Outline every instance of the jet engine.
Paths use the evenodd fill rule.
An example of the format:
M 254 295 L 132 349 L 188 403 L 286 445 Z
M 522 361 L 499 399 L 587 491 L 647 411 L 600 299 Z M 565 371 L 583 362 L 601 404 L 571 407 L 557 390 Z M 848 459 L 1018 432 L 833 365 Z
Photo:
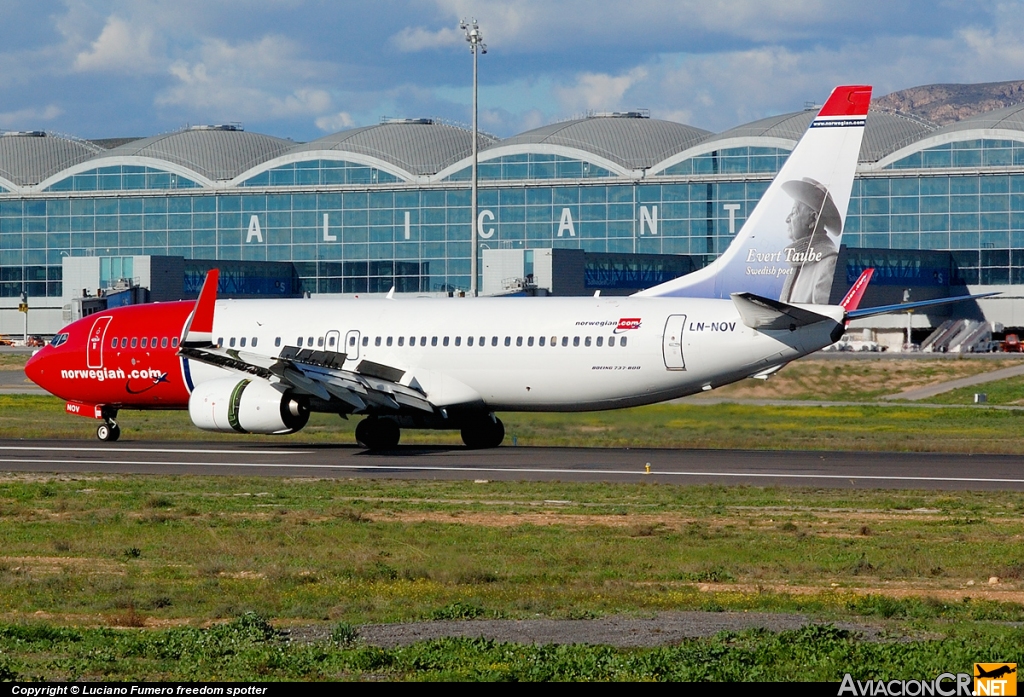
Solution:
M 189 399 L 189 414 L 192 421 L 197 427 L 208 431 L 271 434 L 289 434 L 302 429 L 309 420 L 309 408 L 304 398 L 291 393 L 283 386 L 260 379 L 222 378 L 203 382 L 196 386 Z

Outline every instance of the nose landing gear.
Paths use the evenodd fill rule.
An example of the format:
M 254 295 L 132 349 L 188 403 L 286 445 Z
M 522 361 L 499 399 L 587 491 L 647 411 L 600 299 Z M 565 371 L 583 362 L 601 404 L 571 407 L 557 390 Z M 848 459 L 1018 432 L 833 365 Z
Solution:
M 121 434 L 120 428 L 115 419 L 117 415 L 117 410 L 107 407 L 103 407 L 102 414 L 105 422 L 99 426 L 96 433 L 99 440 L 105 442 L 114 442 L 118 440 Z
M 113 442 L 118 440 L 121 432 L 119 426 L 115 422 L 111 421 L 100 425 L 97 429 L 97 436 L 99 440 L 106 442 Z

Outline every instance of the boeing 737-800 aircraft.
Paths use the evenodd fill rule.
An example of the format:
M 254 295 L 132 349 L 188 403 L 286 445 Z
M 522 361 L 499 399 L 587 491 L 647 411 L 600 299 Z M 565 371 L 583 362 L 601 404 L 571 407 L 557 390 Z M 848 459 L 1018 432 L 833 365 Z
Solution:
M 856 311 L 827 304 L 870 98 L 870 86 L 836 87 L 726 252 L 708 267 L 627 298 L 568 298 L 216 300 L 218 272 L 210 271 L 198 300 L 133 306 L 97 313 L 69 325 L 27 362 L 26 373 L 36 384 L 67 401 L 66 412 L 104 420 L 96 432 L 101 440 L 118 440 L 117 412 L 123 409 L 188 409 L 194 425 L 210 431 L 275 434 L 291 433 L 305 427 L 310 411 L 366 415 L 355 430 L 358 441 L 371 449 L 396 446 L 402 428 L 459 429 L 469 447 L 495 447 L 502 442 L 505 430 L 494 412 L 600 410 L 648 404 L 696 393 L 749 377 L 765 377 L 791 361 L 837 341 L 850 317 L 893 309 Z

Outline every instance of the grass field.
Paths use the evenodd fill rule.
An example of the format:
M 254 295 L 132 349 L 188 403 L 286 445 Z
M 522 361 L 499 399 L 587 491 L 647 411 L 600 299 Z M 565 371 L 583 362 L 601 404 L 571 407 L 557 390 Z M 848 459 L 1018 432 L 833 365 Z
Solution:
M 533 446 L 799 449 L 991 453 L 1018 453 L 1024 433 L 1024 412 L 979 408 L 971 406 L 929 409 L 915 406 L 894 405 L 817 406 L 799 405 L 758 406 L 740 403 L 717 404 L 666 404 L 625 410 L 579 414 L 500 414 L 506 426 L 506 445 Z M 122 441 L 195 439 L 205 441 L 325 443 L 355 443 L 354 430 L 358 417 L 345 421 L 334 415 L 313 414 L 306 429 L 289 436 L 258 436 L 201 432 L 192 425 L 186 412 L 151 412 L 123 411 L 119 419 L 123 430 Z M 53 397 L 21 395 L 0 395 L 0 438 L 56 438 L 94 442 L 96 421 L 64 414 L 63 402 Z M 462 444 L 457 431 L 403 431 L 402 444 Z
M 798 611 L 828 621 L 869 617 L 902 637 L 912 631 L 920 640 L 897 642 L 892 656 L 866 642 L 828 632 L 790 637 L 807 645 L 782 651 L 787 639 L 753 632 L 715 642 L 695 640 L 676 649 L 683 654 L 707 651 L 743 656 L 704 673 L 662 671 L 673 662 L 671 651 L 549 650 L 551 663 L 533 666 L 534 677 L 572 677 L 562 660 L 590 666 L 589 677 L 735 677 L 764 649 L 777 664 L 762 679 L 785 679 L 809 651 L 833 656 L 809 679 L 827 679 L 848 657 L 875 652 L 874 661 L 895 671 L 896 653 L 934 662 L 954 648 L 964 655 L 987 644 L 1021 646 L 1022 632 L 1003 623 L 1024 621 L 1024 560 L 1018 542 L 1024 534 L 1024 505 L 1016 494 L 801 490 L 706 486 L 285 480 L 217 477 L 93 477 L 6 475 L 0 483 L 0 650 L 11 672 L 48 678 L 81 676 L 207 679 L 222 668 L 204 660 L 225 641 L 245 644 L 215 676 L 234 679 L 264 660 L 261 675 L 283 677 L 358 677 L 381 672 L 390 677 L 524 677 L 538 649 L 467 641 L 430 642 L 410 649 L 386 651 L 355 646 L 286 647 L 231 620 L 252 612 L 280 627 L 311 622 L 339 626 L 438 618 L 581 618 L 672 609 Z M 175 668 L 169 657 L 184 646 L 198 657 Z M 489 671 L 497 656 L 505 656 L 508 666 Z

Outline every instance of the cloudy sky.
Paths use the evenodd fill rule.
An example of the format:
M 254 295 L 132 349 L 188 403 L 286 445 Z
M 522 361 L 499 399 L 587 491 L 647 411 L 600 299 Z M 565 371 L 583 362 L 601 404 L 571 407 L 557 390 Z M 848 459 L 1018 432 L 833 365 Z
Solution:
M 0 130 L 52 130 L 88 138 L 153 135 L 191 124 L 241 122 L 246 129 L 304 141 L 350 127 L 378 123 L 382 117 L 439 117 L 467 125 L 471 119 L 471 56 L 458 24 L 461 17 L 477 17 L 489 49 L 480 62 L 481 128 L 502 137 L 590 111 L 648 108 L 652 115 L 718 131 L 765 116 L 801 109 L 807 101 L 821 102 L 835 83 L 873 83 L 876 95 L 922 84 L 1024 79 L 1024 0 L 785 0 L 377 0 L 373 2 L 341 0 L 4 0 L 0 6 Z

